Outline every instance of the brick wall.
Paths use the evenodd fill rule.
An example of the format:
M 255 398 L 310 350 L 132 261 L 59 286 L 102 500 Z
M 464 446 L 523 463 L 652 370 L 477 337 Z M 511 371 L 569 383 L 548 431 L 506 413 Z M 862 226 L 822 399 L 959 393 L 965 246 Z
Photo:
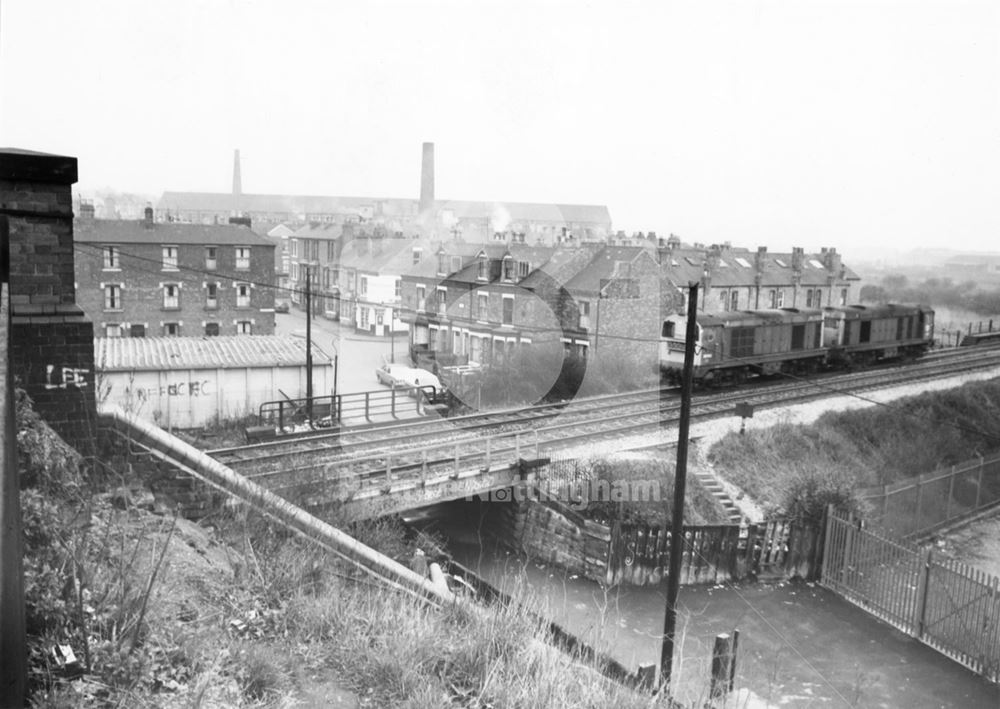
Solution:
M 9 357 L 16 382 L 31 396 L 40 415 L 69 443 L 85 454 L 93 450 L 96 409 L 92 325 L 75 304 L 71 185 L 78 179 L 76 158 L 9 149 L 0 152 L 0 215 L 9 234 L 11 273 L 11 346 Z
M 228 244 L 217 244 L 216 271 L 206 272 L 205 247 L 213 244 L 177 244 L 177 270 L 163 270 L 162 264 L 164 237 L 157 235 L 157 224 L 147 230 L 153 243 L 118 243 L 120 268 L 113 270 L 104 268 L 103 244 L 93 242 L 78 250 L 76 269 L 78 302 L 93 322 L 97 337 L 106 336 L 108 326 L 122 325 L 126 336 L 131 325 L 144 325 L 146 337 L 164 336 L 166 322 L 179 324 L 180 336 L 203 336 L 208 323 L 217 323 L 220 335 L 238 335 L 236 321 L 251 321 L 251 334 L 274 335 L 274 289 L 259 284 L 274 283 L 273 245 L 252 244 L 249 270 L 235 270 L 235 246 Z M 106 311 L 104 285 L 121 285 L 121 308 Z M 164 288 L 165 284 L 177 284 L 180 288 L 177 308 L 164 307 Z M 237 306 L 237 284 L 241 279 L 250 284 L 250 300 L 247 306 Z M 217 290 L 215 307 L 210 306 L 207 296 L 207 283 L 216 283 Z M 141 222 L 134 222 L 137 234 L 147 233 Z M 242 229 L 235 226 L 221 226 L 216 229 Z

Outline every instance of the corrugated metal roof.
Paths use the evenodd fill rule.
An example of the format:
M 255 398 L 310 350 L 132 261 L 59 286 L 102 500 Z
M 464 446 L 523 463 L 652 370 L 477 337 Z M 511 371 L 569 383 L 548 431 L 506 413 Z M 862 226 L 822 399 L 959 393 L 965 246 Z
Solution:
M 306 361 L 306 347 L 304 338 L 283 336 L 243 336 L 194 337 L 110 338 L 95 338 L 95 365 L 98 371 L 171 370 L 290 366 L 303 366 Z M 330 364 L 333 359 L 313 342 L 313 365 Z

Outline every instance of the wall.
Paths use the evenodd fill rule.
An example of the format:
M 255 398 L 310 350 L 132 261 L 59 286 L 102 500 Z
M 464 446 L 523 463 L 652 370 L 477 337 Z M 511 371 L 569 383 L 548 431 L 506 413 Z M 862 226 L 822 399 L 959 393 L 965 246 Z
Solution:
M 487 527 L 502 542 L 538 561 L 556 565 L 602 584 L 657 585 L 664 579 L 669 563 L 669 531 L 661 528 L 615 524 L 610 528 L 584 518 L 573 510 L 537 493 L 503 498 L 510 501 L 488 505 Z M 815 579 L 821 565 L 822 535 L 820 530 L 780 521 L 769 521 L 743 528 L 737 525 L 686 526 L 680 570 L 680 584 L 712 584 L 746 579 L 763 580 L 784 580 L 795 577 Z M 488 497 L 496 503 L 496 492 Z
M 101 372 L 99 378 L 102 401 L 116 405 L 162 427 L 193 428 L 212 424 L 216 419 L 235 420 L 258 412 L 261 403 L 283 399 L 281 391 L 293 398 L 305 398 L 305 366 L 276 366 L 267 368 L 182 369 L 161 371 Z M 317 396 L 324 395 L 333 389 L 332 367 L 313 366 L 313 386 Z
M 11 293 L 11 343 L 10 360 L 16 383 L 27 391 L 40 415 L 69 443 L 85 454 L 93 450 L 93 426 L 96 416 L 94 385 L 93 326 L 75 302 L 74 271 L 73 222 L 71 187 L 77 180 L 77 162 L 76 158 L 8 149 L 0 153 L 0 227 L 8 232 L 10 241 Z
M 273 245 L 251 244 L 250 269 L 236 271 L 235 266 L 235 245 L 217 244 L 217 269 L 206 273 L 205 247 L 213 243 L 178 244 L 178 270 L 162 270 L 162 238 L 155 223 L 147 234 L 154 243 L 117 243 L 121 251 L 119 269 L 105 269 L 99 242 L 92 242 L 78 252 L 76 269 L 79 303 L 94 323 L 96 336 L 105 337 L 107 325 L 113 324 L 127 327 L 133 324 L 143 324 L 148 337 L 165 336 L 164 323 L 180 323 L 181 336 L 203 336 L 207 323 L 218 323 L 220 335 L 237 335 L 236 321 L 252 321 L 252 334 L 274 335 L 274 290 L 259 284 L 274 283 Z M 121 284 L 122 307 L 115 311 L 105 311 L 104 284 Z M 179 308 L 164 308 L 163 285 L 169 283 L 180 284 Z M 237 307 L 236 283 L 240 278 L 251 284 L 249 306 Z M 217 306 L 208 308 L 206 285 L 209 281 L 217 284 Z M 142 223 L 135 222 L 137 234 L 145 233 Z M 243 227 L 219 226 L 213 229 L 237 230 Z M 171 230 L 182 229 L 184 225 L 170 225 Z

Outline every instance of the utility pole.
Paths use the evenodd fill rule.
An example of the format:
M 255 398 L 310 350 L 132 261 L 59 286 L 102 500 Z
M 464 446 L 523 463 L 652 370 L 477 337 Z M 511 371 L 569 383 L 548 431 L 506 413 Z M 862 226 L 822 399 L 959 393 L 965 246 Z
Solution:
M 19 493 L 20 489 L 17 463 L 15 410 L 10 353 L 10 302 L 9 224 L 6 216 L 0 216 L 0 312 L 2 336 L 0 343 L 3 370 L 0 384 L 0 484 L 0 595 L 0 706 L 20 707 L 25 705 L 27 670 L 27 656 L 23 570 L 22 522 Z
M 310 426 L 312 426 L 313 416 L 312 346 L 311 348 L 312 336 L 311 330 L 312 320 L 311 277 L 311 266 L 305 266 L 306 278 L 305 300 L 306 304 L 306 341 L 307 345 L 306 352 L 306 388 L 307 408 Z
M 679 579 L 683 541 L 683 513 L 685 494 L 694 358 L 697 335 L 697 309 L 698 283 L 689 283 L 689 291 L 684 363 L 681 387 L 681 404 L 676 463 L 666 604 L 660 666 L 660 689 L 666 689 L 670 684 L 676 632 L 676 607 L 679 590 Z

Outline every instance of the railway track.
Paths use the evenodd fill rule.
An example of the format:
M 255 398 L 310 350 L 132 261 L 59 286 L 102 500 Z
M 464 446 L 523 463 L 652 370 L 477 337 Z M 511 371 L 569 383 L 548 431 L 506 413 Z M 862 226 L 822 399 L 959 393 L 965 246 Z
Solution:
M 338 499 L 373 485 L 386 489 L 404 480 L 426 481 L 441 476 L 456 476 L 470 470 L 489 470 L 528 457 L 549 456 L 565 450 L 600 441 L 622 441 L 642 434 L 655 434 L 677 422 L 679 415 L 679 398 L 674 389 L 653 389 L 625 394 L 582 399 L 555 406 L 548 405 L 445 419 L 411 421 L 330 435 L 211 451 L 212 456 L 282 495 L 328 498 L 331 487 L 339 487 Z M 696 395 L 692 415 L 696 420 L 731 415 L 736 403 L 747 402 L 759 408 L 786 405 L 841 394 L 856 394 L 899 384 L 933 379 L 1000 366 L 1000 349 L 978 349 L 931 355 L 917 363 L 860 371 Z M 664 445 L 665 436 L 654 435 L 651 445 Z

